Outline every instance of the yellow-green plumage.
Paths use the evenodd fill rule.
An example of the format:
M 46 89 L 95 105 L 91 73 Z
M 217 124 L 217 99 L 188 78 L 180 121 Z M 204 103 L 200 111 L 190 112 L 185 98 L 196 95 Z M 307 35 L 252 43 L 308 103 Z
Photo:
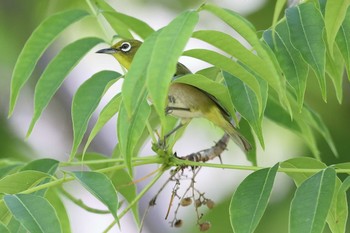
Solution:
M 166 111 L 167 113 L 172 115 L 181 119 L 182 124 L 186 124 L 193 118 L 201 117 L 205 118 L 224 130 L 235 142 L 245 152 L 251 149 L 251 146 L 244 137 L 239 134 L 231 122 L 229 114 L 221 106 L 214 97 L 203 91 L 191 85 L 179 83 L 172 83 L 169 88 L 168 95 L 168 101 Z M 104 53 L 113 55 L 124 68 L 129 69 L 135 54 L 143 42 L 136 40 L 121 40 L 110 48 L 99 50 L 98 53 Z M 177 63 L 177 70 L 174 76 L 187 74 L 192 72 L 187 67 L 180 63 Z

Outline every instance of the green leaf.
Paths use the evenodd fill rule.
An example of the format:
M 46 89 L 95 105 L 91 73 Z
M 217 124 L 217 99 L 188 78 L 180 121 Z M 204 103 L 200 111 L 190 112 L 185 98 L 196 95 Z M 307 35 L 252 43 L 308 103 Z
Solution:
M 110 179 L 105 175 L 101 173 L 94 172 L 88 171 L 80 171 L 78 172 L 73 172 L 74 175 L 81 184 L 93 195 L 105 205 L 107 206 L 111 213 L 118 222 L 118 215 L 117 217 L 118 203 L 118 198 L 116 192 Z
M 268 100 L 267 105 L 265 112 L 265 116 L 267 117 L 276 123 L 286 128 L 287 129 L 292 131 L 304 139 L 305 142 L 311 150 L 313 154 L 316 158 L 319 158 L 319 152 L 317 148 L 315 136 L 312 130 L 310 125 L 306 124 L 302 118 L 297 118 L 296 116 L 292 119 L 287 111 L 281 106 L 277 100 L 270 96 Z M 298 113 L 293 112 L 294 115 L 298 115 Z M 292 106 L 293 104 L 292 100 L 291 102 Z
M 340 179 L 336 178 L 335 188 L 335 192 L 331 206 L 327 218 L 327 222 L 329 226 L 333 233 L 345 233 L 345 227 L 347 219 L 348 213 L 347 201 L 346 194 L 346 188 L 345 190 L 342 188 L 346 182 L 342 183 Z M 311 169 L 324 169 L 328 166 L 318 160 L 310 158 L 304 157 L 296 158 L 290 159 L 281 163 L 281 168 Z M 299 173 L 287 172 L 285 173 L 293 179 L 297 186 L 299 186 L 307 179 L 315 173 Z
M 239 15 L 239 14 L 228 9 L 221 8 L 215 5 L 210 4 L 206 4 L 201 7 L 201 9 L 202 9 L 210 12 L 218 17 L 227 24 L 240 34 L 254 49 L 260 50 L 261 46 L 259 39 L 257 36 L 256 31 L 253 25 L 247 20 L 243 17 Z
M 332 1 L 328 0 L 326 3 L 324 20 L 327 38 L 328 46 L 330 50 L 330 56 L 336 58 L 336 55 L 333 53 L 334 43 L 336 36 L 346 16 L 347 11 L 350 4 L 350 0 L 344 0 Z
M 70 160 L 73 159 L 87 129 L 88 123 L 93 113 L 94 112 L 107 89 L 120 78 L 121 75 L 119 73 L 112 71 L 102 71 L 95 74 L 89 79 L 84 82 L 79 88 L 75 94 L 73 98 L 72 107 L 72 117 L 74 137 Z
M 332 81 L 335 88 L 337 99 L 340 104 L 342 103 L 343 95 L 343 85 L 344 61 L 340 51 L 337 45 L 338 44 L 334 44 L 333 55 L 334 58 L 331 57 L 331 52 L 327 50 L 326 57 L 326 73 L 328 74 Z
M 0 179 L 9 174 L 11 174 L 17 171 L 22 165 L 21 163 L 17 163 L 15 164 L 11 164 L 3 166 L 1 166 L 0 171 Z
M 41 159 L 35 160 L 30 162 L 21 169 L 21 171 L 31 170 L 46 173 L 50 175 L 54 175 L 56 172 L 59 165 L 59 161 L 53 159 L 47 158 L 43 158 L 45 159 Z M 44 196 L 44 195 L 47 190 L 48 189 L 43 189 L 36 192 L 35 191 L 35 195 L 37 195 Z M 52 178 L 47 178 L 43 180 L 37 185 L 40 185 L 49 182 L 51 179 Z
M 276 174 L 278 167 L 278 163 L 274 167 L 262 169 L 254 172 L 244 179 L 242 183 L 238 187 L 232 197 L 229 209 L 230 219 L 232 228 L 235 233 L 250 233 L 254 232 L 264 213 L 267 206 Z
M 227 34 L 222 32 L 210 30 L 205 30 L 201 31 L 197 31 L 193 33 L 192 37 L 199 39 L 208 43 L 235 57 L 239 62 L 241 64 L 245 64 L 243 65 L 261 78 L 267 81 L 271 86 L 276 87 L 276 80 L 274 76 L 274 72 L 270 69 L 266 61 L 260 57 L 256 55 L 250 50 L 243 46 L 239 41 Z
M 115 115 L 116 115 L 119 110 L 119 109 L 121 102 L 121 95 L 119 92 L 118 94 L 114 96 L 102 110 L 88 138 L 83 151 L 84 155 L 86 151 L 91 142 L 100 131 L 107 122 Z
M 336 181 L 335 191 L 331 207 L 327 217 L 327 221 L 328 225 L 332 232 L 333 233 L 345 233 L 346 231 L 346 226 L 348 215 L 348 205 L 346 193 L 346 190 L 343 189 L 343 184 L 345 184 L 341 182 L 339 178 L 337 178 Z
M 60 197 L 56 191 L 55 189 L 48 189 L 48 191 L 46 193 L 45 197 L 51 205 L 52 205 L 56 212 L 62 229 L 62 232 L 66 233 L 70 233 L 71 231 L 70 227 L 70 223 L 68 215 L 65 207 Z
M 223 72 L 224 79 L 229 91 L 231 99 L 234 105 L 243 118 L 246 119 L 249 124 L 255 132 L 259 140 L 262 147 L 264 148 L 264 141 L 263 137 L 261 123 L 262 125 L 262 117 L 259 113 L 259 107 L 257 98 L 253 91 L 244 83 L 236 77 L 226 72 Z M 265 81 L 261 80 L 257 77 L 261 84 L 260 88 L 262 92 L 264 101 L 264 110 L 266 105 L 268 87 Z
M 128 172 L 122 169 L 120 170 L 116 170 L 110 174 L 110 178 L 115 188 L 125 199 L 129 203 L 131 203 L 136 197 L 137 193 L 136 186 Z M 133 213 L 136 223 L 139 223 L 139 218 L 138 205 L 133 205 L 131 209 Z
M 45 178 L 49 177 L 50 176 L 46 173 L 41 172 L 37 171 L 22 171 L 17 173 L 6 176 L 0 180 L 0 193 L 11 194 L 19 193 L 37 185 L 38 184 Z
M 58 167 L 59 163 L 59 161 L 53 159 L 47 158 L 43 158 L 45 159 L 40 159 L 32 161 L 27 164 L 23 167 L 22 166 L 21 171 L 28 171 L 30 170 L 37 171 L 45 173 L 52 175 L 54 175 Z
M 210 12 L 218 17 L 227 24 L 231 27 L 243 37 L 252 47 L 256 52 L 258 56 L 262 58 L 266 67 L 257 69 L 262 70 L 266 73 L 268 72 L 272 73 L 271 78 L 265 75 L 261 78 L 269 80 L 269 84 L 279 95 L 281 102 L 286 106 L 288 105 L 287 102 L 285 86 L 284 81 L 284 77 L 280 75 L 279 69 L 274 61 L 273 54 L 271 54 L 258 37 L 255 29 L 251 23 L 237 13 L 230 10 L 221 8 L 214 5 L 209 4 L 205 4 L 200 8 Z M 233 73 L 232 74 L 238 77 L 240 77 Z M 251 87 L 252 91 L 255 89 Z M 229 72 L 229 70 L 225 70 Z M 256 67 L 256 65 L 253 66 Z
M 186 11 L 180 15 L 160 31 L 153 49 L 149 57 L 149 65 L 146 74 L 146 83 L 149 95 L 156 110 L 161 119 L 162 120 L 165 115 L 165 111 L 164 111 L 166 103 L 168 86 L 172 78 L 176 72 L 176 68 L 178 60 L 182 53 L 184 48 L 192 34 L 194 28 L 198 21 L 198 12 L 194 11 Z
M 211 67 L 205 68 L 196 72 L 196 74 L 199 74 L 204 76 L 214 81 L 220 81 L 222 77 L 222 70 L 217 67 L 213 66 Z
M 287 81 L 291 85 L 295 92 L 297 98 L 299 109 L 301 109 L 303 105 L 304 100 L 304 96 L 306 88 L 306 83 L 309 71 L 308 65 L 306 64 L 299 51 L 291 44 L 289 31 L 286 21 L 281 21 L 276 27 L 274 31 L 268 30 L 264 32 L 263 37 L 265 41 L 271 48 L 274 52 L 282 69 Z
M 144 95 L 147 90 L 159 115 L 164 118 L 165 101 L 167 97 L 167 89 L 172 77 L 175 73 L 177 61 L 180 56 L 185 45 L 189 38 L 198 19 L 198 14 L 194 11 L 187 11 L 181 14 L 166 26 L 149 37 L 145 41 L 138 51 L 123 84 L 122 92 L 124 104 L 129 117 L 133 114 L 139 101 L 142 101 Z M 162 70 L 158 68 L 162 66 Z
M 331 204 L 335 187 L 336 174 L 333 168 L 327 168 L 310 177 L 299 186 L 291 203 L 289 227 L 289 233 L 322 233 Z
M 12 216 L 9 211 L 8 211 L 11 216 L 11 220 L 10 221 L 7 225 L 8 228 L 11 233 L 28 233 L 28 232 L 20 222 L 15 219 L 16 218 Z
M 117 17 L 115 17 L 116 12 L 112 12 L 106 13 L 104 11 L 103 15 L 116 33 L 117 33 L 118 37 L 120 37 L 124 39 L 129 39 L 133 38 L 133 37 L 126 24 Z
M 280 166 L 282 168 L 287 168 L 306 169 L 323 169 L 327 168 L 326 164 L 325 164 L 318 160 L 313 158 L 305 157 L 301 157 L 299 158 L 295 158 L 289 159 L 281 163 Z M 296 172 L 298 173 L 290 172 L 286 172 L 287 175 L 291 177 L 294 181 L 297 187 L 298 187 L 307 179 L 316 173 L 316 172 L 312 173 L 308 172 Z
M 318 113 L 317 113 L 307 106 L 305 106 L 301 114 L 300 113 L 300 118 L 302 119 L 315 130 L 319 132 L 322 136 L 336 157 L 338 157 L 338 153 L 333 140 L 327 127 Z
M 332 165 L 334 168 L 341 169 L 350 169 L 350 162 L 343 162 L 345 163 L 340 163 Z
M 325 63 L 326 47 L 323 38 L 324 25 L 323 20 L 321 13 L 315 6 L 313 2 L 307 2 L 296 7 L 288 8 L 286 11 L 286 16 L 288 27 L 290 31 L 290 35 L 291 41 L 293 45 L 301 54 L 304 59 L 312 68 L 314 70 L 319 82 L 321 88 L 323 99 L 326 100 L 326 93 L 325 70 Z
M 287 3 L 287 0 L 277 0 L 275 6 L 273 17 L 272 26 L 272 28 L 275 28 L 276 25 L 279 17 L 284 8 Z
M 342 55 L 343 59 L 344 59 L 348 75 L 347 74 L 349 81 L 350 79 L 350 38 L 350 8 L 348 8 L 346 16 L 337 34 L 336 39 L 336 43 L 338 46 Z
M 10 212 L 4 202 L 2 202 L 4 201 L 0 202 L 0 222 L 1 222 L 8 225 L 11 220 L 12 216 Z
M 122 93 L 123 105 L 126 111 L 128 118 L 131 118 L 132 114 L 134 113 L 135 109 L 134 109 L 144 96 L 146 93 L 146 76 L 147 70 L 149 63 L 149 55 L 151 54 L 158 35 L 160 31 L 157 31 L 148 38 L 145 41 L 138 50 L 133 59 L 133 61 L 123 83 L 122 89 Z
M 300 132 L 301 130 L 299 126 L 295 120 L 296 119 L 292 120 L 289 114 L 279 103 L 275 98 L 270 95 L 267 102 L 266 108 L 264 113 L 266 117 L 267 117 L 276 123 L 292 131 L 296 132 Z
M 346 192 L 350 187 L 350 176 L 346 177 L 346 178 L 343 182 L 340 188 L 342 190 L 340 191 Z
M 57 233 L 62 232 L 60 225 L 59 220 L 56 213 L 54 209 L 47 200 L 39 196 L 28 194 L 18 194 L 16 195 L 6 195 L 4 198 L 5 203 L 11 212 L 19 222 L 21 222 L 26 229 L 30 232 L 41 233 Z
M 139 102 L 133 115 L 131 119 L 128 116 L 124 104 L 122 104 L 118 116 L 117 124 L 118 136 L 121 154 L 123 155 L 128 170 L 131 175 L 133 174 L 131 163 L 131 158 L 137 155 L 137 151 L 135 151 L 136 145 L 142 135 L 142 133 L 146 126 L 147 121 L 151 112 L 150 106 L 148 104 L 146 100 L 146 96 L 144 96 L 141 102 Z
M 257 166 L 257 151 L 256 140 L 254 136 L 253 131 L 251 127 L 247 121 L 244 118 L 240 120 L 239 125 L 240 126 L 239 130 L 242 135 L 248 140 L 252 147 L 253 148 L 246 153 L 245 154 L 247 160 L 251 162 L 253 166 Z
M 9 229 L 1 222 L 0 223 L 0 232 L 5 233 L 11 233 Z
M 138 19 L 131 16 L 127 15 L 117 12 L 103 12 L 104 17 L 105 15 L 107 19 L 107 21 L 109 16 L 117 19 L 124 23 L 127 27 L 138 35 L 143 39 L 145 39 L 151 34 L 154 32 L 154 29 L 153 29 L 146 23 Z
M 173 82 L 176 83 L 182 83 L 194 86 L 215 97 L 217 100 L 222 106 L 225 109 L 229 112 L 232 117 L 236 117 L 236 113 L 230 97 L 230 95 L 226 87 L 223 85 L 217 82 L 211 80 L 202 75 L 198 74 L 188 74 L 175 79 Z
M 19 56 L 14 69 L 12 78 L 11 83 L 11 90 L 9 110 L 9 117 L 13 112 L 14 108 L 20 91 L 32 73 L 36 64 L 43 53 L 46 49 L 59 34 L 66 28 L 73 23 L 90 14 L 85 11 L 76 9 L 63 12 L 53 15 L 42 22 L 35 30 L 27 41 L 22 50 Z
M 117 192 L 120 194 L 130 203 L 135 199 L 136 195 L 136 186 L 127 171 L 123 170 L 114 170 L 114 171 L 107 173 L 106 174 L 112 182 L 113 185 Z M 95 153 L 88 153 L 84 155 L 84 161 L 99 160 L 106 160 L 109 158 L 101 154 Z M 88 167 L 93 170 L 96 170 L 116 165 L 116 163 L 114 162 L 104 162 L 106 163 L 87 164 Z M 139 218 L 138 207 L 139 206 L 135 205 L 132 207 L 132 211 L 135 219 L 138 224 L 139 222 Z
M 138 19 L 128 15 L 123 14 L 119 12 L 116 12 L 113 7 L 112 7 L 107 3 L 103 0 L 96 0 L 95 3 L 97 7 L 101 10 L 103 15 L 104 15 L 111 25 L 113 28 L 112 21 L 108 20 L 110 16 L 111 17 L 114 18 L 120 22 L 122 22 L 125 27 L 134 32 L 138 35 L 143 39 L 147 38 L 150 34 L 154 32 L 154 30 L 146 23 Z M 120 34 L 117 36 L 121 36 Z
M 110 157 L 108 157 L 105 155 L 97 153 L 91 152 L 89 152 L 85 154 L 77 154 L 76 158 L 80 160 L 78 161 L 83 161 L 85 162 L 97 160 L 106 160 L 106 162 L 92 163 L 93 164 L 87 163 L 85 164 L 92 170 L 96 170 L 105 168 L 116 165 L 116 162 L 109 162 Z
M 188 50 L 183 53 L 184 56 L 188 56 L 202 60 L 220 68 L 221 69 L 228 72 L 241 80 L 249 86 L 249 87 L 254 93 L 257 97 L 257 99 L 259 106 L 259 113 L 261 113 L 263 104 L 262 95 L 259 82 L 256 80 L 255 76 L 236 62 L 225 56 L 213 51 L 201 49 L 191 49 L 193 50 Z
M 39 118 L 41 114 L 68 74 L 76 65 L 91 48 L 98 44 L 102 42 L 102 40 L 97 38 L 83 38 L 72 43 L 63 48 L 61 52 L 51 61 L 44 71 L 42 75 L 38 81 L 35 88 L 34 99 L 34 114 L 27 133 L 27 137 L 29 136 L 36 122 Z
M 320 153 L 319 148 L 318 150 L 316 136 L 310 125 L 301 120 L 298 120 L 297 123 L 300 129 L 300 133 L 297 132 L 297 133 L 305 142 L 308 146 L 312 153 L 312 154 L 316 159 L 321 160 Z
M 300 111 L 295 100 L 290 96 L 290 103 L 292 107 L 293 111 L 293 120 L 289 117 L 288 112 L 279 105 L 278 101 L 271 96 L 269 98 L 265 113 L 266 116 L 277 123 L 293 131 L 302 137 L 308 145 L 316 157 L 319 158 L 319 152 L 317 148 L 316 143 L 315 135 L 314 131 L 319 132 L 325 140 L 336 157 L 338 154 L 331 136 L 328 129 L 323 121 L 318 114 L 309 107 L 305 105 Z

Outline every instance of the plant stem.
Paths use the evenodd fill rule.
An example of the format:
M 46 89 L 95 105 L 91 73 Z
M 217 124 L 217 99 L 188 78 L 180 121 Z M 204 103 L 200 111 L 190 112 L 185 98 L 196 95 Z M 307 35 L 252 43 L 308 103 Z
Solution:
M 67 198 L 75 204 L 80 207 L 84 209 L 89 212 L 99 214 L 110 214 L 110 211 L 108 210 L 101 210 L 93 208 L 92 208 L 88 206 L 80 199 L 78 199 L 73 196 L 68 192 L 64 189 L 63 188 L 59 188 L 59 191 Z
M 21 192 L 21 194 L 27 194 L 32 193 L 37 191 L 55 186 L 62 184 L 66 182 L 73 181 L 75 178 L 71 176 L 69 177 L 65 177 L 46 183 L 33 187 Z M 136 161 L 133 163 L 133 167 L 150 164 L 157 164 L 155 163 L 161 164 L 163 161 L 163 159 L 157 156 L 150 156 L 146 158 L 145 158 L 140 161 Z M 109 172 L 114 170 L 118 170 L 126 168 L 126 164 L 120 164 L 122 165 L 118 165 L 105 168 L 101 169 L 95 170 L 95 172 L 106 173 L 104 172 Z M 141 156 L 139 159 L 142 158 Z
M 146 122 L 146 126 L 150 136 L 151 136 L 152 142 L 155 143 L 157 142 L 157 140 L 154 135 L 153 130 L 149 121 L 148 119 Z
M 165 170 L 163 168 L 161 171 L 156 174 L 156 175 L 150 182 L 136 197 L 129 205 L 129 206 L 124 209 L 119 215 L 118 218 L 119 220 L 135 205 L 144 195 L 158 180 L 163 174 Z M 115 219 L 103 232 L 103 233 L 107 233 L 117 222 Z
M 21 192 L 21 194 L 27 194 L 31 193 L 44 189 L 49 188 L 54 186 L 59 185 L 66 182 L 74 180 L 74 177 L 65 177 L 58 179 L 54 181 L 46 183 L 33 187 Z
M 124 160 L 123 158 L 119 158 L 115 159 L 111 158 L 109 159 L 104 159 L 84 161 L 66 162 L 60 162 L 59 166 L 62 167 L 74 166 L 83 165 L 97 164 L 106 163 L 113 163 L 124 162 Z M 153 155 L 152 156 L 136 157 L 131 158 L 132 161 L 143 161 L 157 158 L 159 156 Z
M 146 157 L 138 157 L 132 158 L 133 162 L 132 165 L 133 167 L 150 164 L 163 164 L 163 168 L 151 182 L 139 195 L 130 206 L 121 213 L 121 218 L 126 212 L 126 211 L 132 207 L 156 181 L 167 168 L 174 166 L 194 166 L 205 167 L 220 168 L 238 170 L 257 171 L 266 167 L 250 166 L 239 165 L 223 164 L 218 164 L 198 162 L 191 161 L 187 160 L 183 160 L 178 158 L 173 157 L 169 160 L 170 164 L 164 164 L 164 158 L 157 156 L 148 156 Z M 33 187 L 21 192 L 23 194 L 27 194 L 35 192 L 44 189 L 52 187 L 74 180 L 75 178 L 70 176 L 54 180 L 50 182 L 46 183 Z M 89 164 L 103 163 L 108 162 L 124 162 L 124 160 L 118 159 L 107 159 L 103 160 L 96 160 L 81 162 L 62 162 L 59 166 L 69 166 Z M 290 173 L 316 173 L 324 169 L 292 168 L 279 168 L 277 172 Z M 127 165 L 121 164 L 96 170 L 94 171 L 97 172 L 104 173 L 116 170 L 125 169 Z M 350 173 L 350 169 L 339 169 L 335 168 L 335 173 Z
M 94 6 L 91 2 L 91 0 L 86 0 L 86 2 L 90 9 L 97 21 L 100 26 L 100 27 L 103 32 L 105 36 L 105 41 L 108 41 L 113 37 L 109 35 L 106 29 L 101 20 L 99 12 L 97 12 L 95 7 Z
M 140 166 L 140 165 L 155 164 L 157 163 L 160 164 L 164 161 L 163 159 L 157 156 L 155 158 L 142 161 L 137 161 L 132 164 L 133 167 Z M 122 165 L 119 165 L 108 167 L 101 169 L 96 170 L 94 171 L 104 173 L 116 170 L 118 170 L 126 168 L 126 165 L 124 164 L 120 164 Z
M 264 168 L 266 167 L 252 166 L 239 165 L 223 164 L 219 164 L 209 163 L 197 162 L 186 160 L 184 160 L 180 159 L 175 157 L 170 160 L 172 161 L 174 166 L 196 166 L 205 167 L 220 168 L 237 170 L 241 170 L 256 171 Z M 280 168 L 279 167 L 278 172 L 289 173 L 316 173 L 324 169 L 304 168 Z M 337 173 L 350 173 L 350 169 L 335 169 L 336 174 Z

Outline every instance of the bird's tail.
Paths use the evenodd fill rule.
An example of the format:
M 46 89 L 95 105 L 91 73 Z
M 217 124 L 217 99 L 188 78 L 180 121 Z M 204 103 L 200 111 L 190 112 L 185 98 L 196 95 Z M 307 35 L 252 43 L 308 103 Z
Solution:
M 209 120 L 224 130 L 236 144 L 240 147 L 243 152 L 247 154 L 252 148 L 251 144 L 248 141 L 235 127 L 234 123 L 227 114 L 225 114 L 222 110 L 218 108 L 214 108 L 210 113 L 206 115 L 207 119 Z
M 241 133 L 237 131 L 231 122 L 226 121 L 225 125 L 226 126 L 222 127 L 226 133 L 230 135 L 230 137 L 240 148 L 243 152 L 248 153 L 252 148 L 251 144 L 248 141 Z

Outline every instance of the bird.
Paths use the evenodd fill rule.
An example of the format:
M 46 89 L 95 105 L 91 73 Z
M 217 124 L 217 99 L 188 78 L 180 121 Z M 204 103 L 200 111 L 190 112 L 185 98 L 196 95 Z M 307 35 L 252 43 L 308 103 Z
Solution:
M 168 94 L 168 99 L 165 111 L 166 114 L 169 114 L 181 120 L 180 124 L 165 136 L 168 136 L 184 125 L 188 124 L 192 118 L 204 118 L 208 120 L 228 134 L 233 141 L 240 147 L 242 151 L 246 153 L 250 151 L 252 147 L 245 137 L 237 130 L 234 123 L 227 110 L 225 110 L 215 97 L 204 91 L 192 85 L 182 83 L 172 82 L 169 87 Z M 142 44 L 141 41 L 134 39 L 122 39 L 110 47 L 99 50 L 95 53 L 109 54 L 113 56 L 125 69 L 129 69 L 136 53 Z M 187 74 L 192 73 L 186 66 L 179 62 L 178 61 L 174 78 Z

